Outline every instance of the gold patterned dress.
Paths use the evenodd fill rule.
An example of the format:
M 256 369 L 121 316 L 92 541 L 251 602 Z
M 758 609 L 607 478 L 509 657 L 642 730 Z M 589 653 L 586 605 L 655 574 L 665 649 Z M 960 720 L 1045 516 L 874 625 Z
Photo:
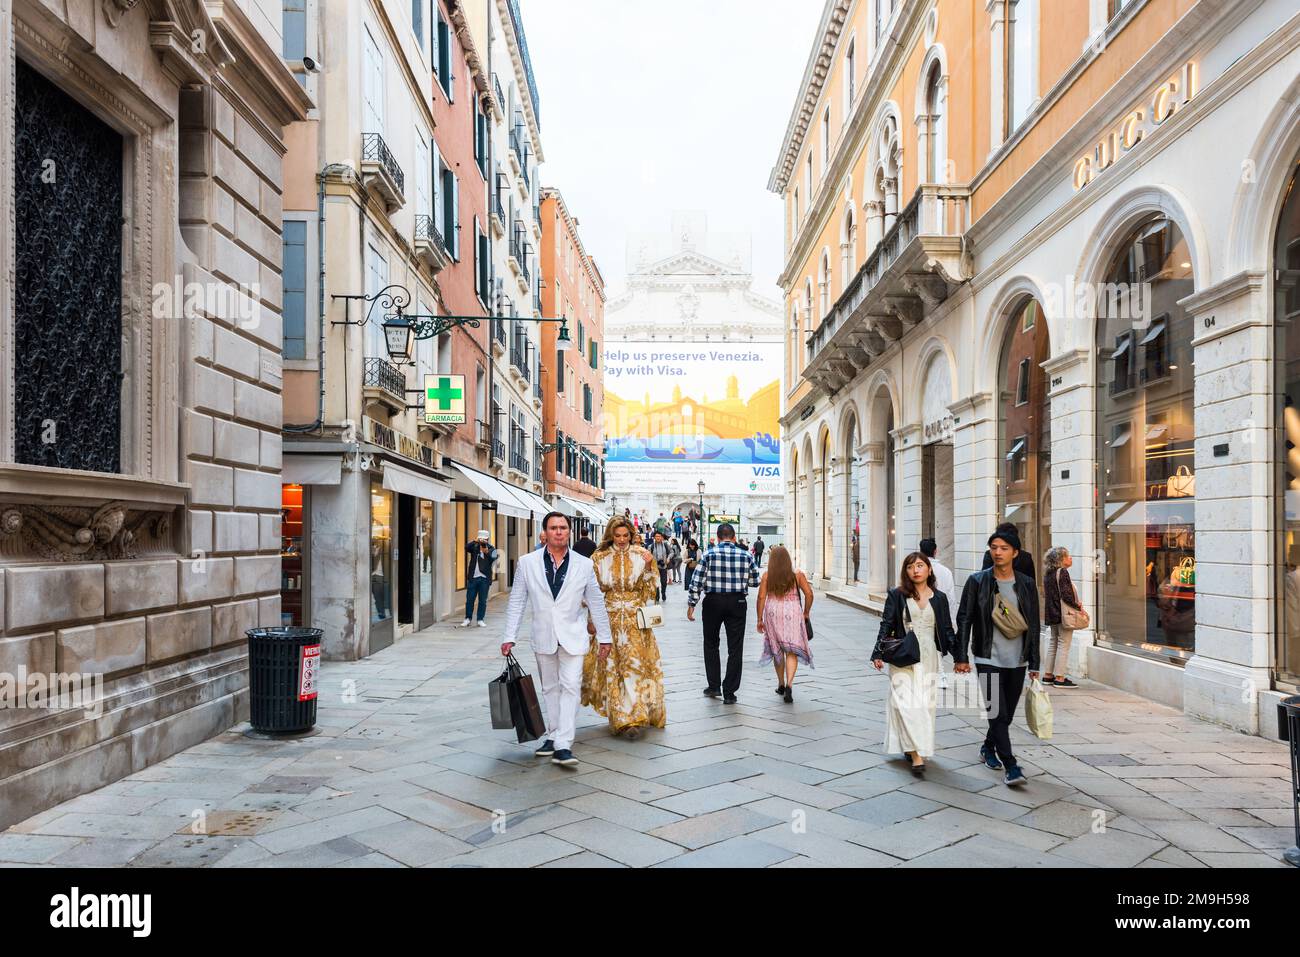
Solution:
M 617 734 L 631 727 L 664 727 L 666 717 L 660 656 L 653 630 L 637 628 L 637 610 L 657 597 L 659 582 L 657 566 L 646 549 L 630 545 L 623 548 L 615 546 L 599 549 L 591 556 L 597 581 L 604 594 L 613 640 L 611 651 L 604 661 L 599 660 L 597 639 L 593 637 L 584 661 L 581 697 L 581 704 L 592 706 L 597 713 L 608 718 L 611 733 Z

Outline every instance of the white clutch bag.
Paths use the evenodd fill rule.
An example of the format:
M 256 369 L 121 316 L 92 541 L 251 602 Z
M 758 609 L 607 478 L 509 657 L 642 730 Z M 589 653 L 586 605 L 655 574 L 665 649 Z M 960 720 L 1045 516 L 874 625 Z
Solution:
M 650 629 L 662 626 L 664 621 L 662 605 L 657 604 L 647 604 L 638 609 L 636 616 L 638 629 Z

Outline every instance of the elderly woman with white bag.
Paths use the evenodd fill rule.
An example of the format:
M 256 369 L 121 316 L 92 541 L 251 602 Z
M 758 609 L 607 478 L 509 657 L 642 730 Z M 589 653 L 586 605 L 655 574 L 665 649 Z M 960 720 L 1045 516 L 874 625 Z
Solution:
M 1067 570 L 1072 566 L 1072 558 L 1066 548 L 1058 546 L 1049 549 L 1044 559 L 1043 584 L 1044 602 L 1044 623 L 1049 626 L 1050 635 L 1043 663 L 1044 672 L 1042 678 L 1042 685 L 1069 688 L 1078 687 L 1067 675 L 1070 649 L 1074 631 L 1089 627 L 1089 616 L 1083 610 Z

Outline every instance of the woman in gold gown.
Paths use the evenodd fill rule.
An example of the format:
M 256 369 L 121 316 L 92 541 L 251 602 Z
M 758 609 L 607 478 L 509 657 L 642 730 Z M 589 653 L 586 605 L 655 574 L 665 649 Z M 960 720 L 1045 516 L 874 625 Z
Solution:
M 660 582 L 657 566 L 649 551 L 643 547 L 631 520 L 617 515 L 607 527 L 600 546 L 591 557 L 595 574 L 605 598 L 614 644 L 606 659 L 599 659 L 593 623 L 587 623 L 593 641 L 584 661 L 581 701 L 609 720 L 610 733 L 636 739 L 644 726 L 664 727 L 666 718 L 660 657 L 653 631 L 637 627 L 637 610 L 656 599 Z

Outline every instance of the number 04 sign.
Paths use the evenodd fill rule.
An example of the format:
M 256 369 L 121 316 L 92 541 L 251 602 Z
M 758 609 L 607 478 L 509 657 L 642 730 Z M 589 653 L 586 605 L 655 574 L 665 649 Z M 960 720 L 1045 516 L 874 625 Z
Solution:
M 462 424 L 466 421 L 465 414 L 465 376 L 449 374 L 430 374 L 425 376 L 425 387 L 424 418 L 427 423 L 445 423 Z

